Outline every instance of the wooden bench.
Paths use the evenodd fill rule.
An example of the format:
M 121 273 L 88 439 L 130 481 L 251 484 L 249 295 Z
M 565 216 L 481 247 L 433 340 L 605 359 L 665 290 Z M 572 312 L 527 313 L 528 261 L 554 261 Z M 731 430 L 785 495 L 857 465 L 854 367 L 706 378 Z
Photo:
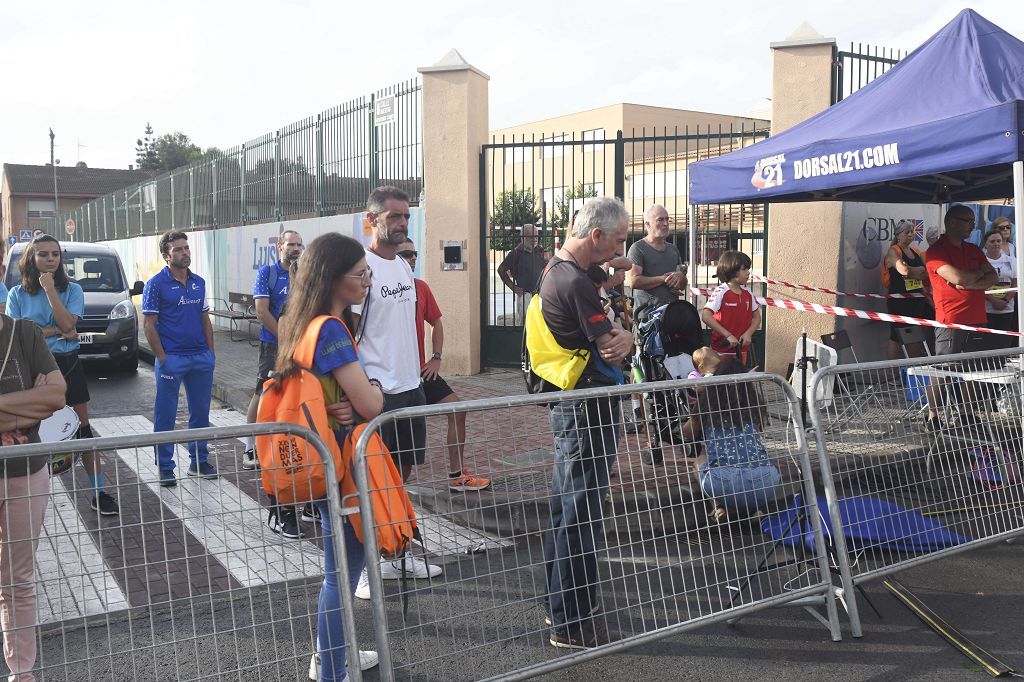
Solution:
M 257 319 L 253 296 L 245 293 L 229 292 L 228 300 L 220 299 L 213 299 L 214 304 L 208 313 L 212 316 L 227 319 L 229 323 L 229 337 L 231 341 L 250 341 L 251 325 L 244 336 L 241 336 L 241 323 Z M 236 332 L 239 334 L 239 338 L 235 338 Z

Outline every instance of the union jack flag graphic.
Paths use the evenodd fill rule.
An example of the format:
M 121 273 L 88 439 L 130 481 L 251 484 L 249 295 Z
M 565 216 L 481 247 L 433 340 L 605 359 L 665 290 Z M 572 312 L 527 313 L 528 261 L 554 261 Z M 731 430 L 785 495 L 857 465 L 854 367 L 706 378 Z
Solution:
M 924 220 L 918 219 L 910 219 L 910 221 L 913 225 L 914 229 L 914 242 L 925 242 L 925 225 Z

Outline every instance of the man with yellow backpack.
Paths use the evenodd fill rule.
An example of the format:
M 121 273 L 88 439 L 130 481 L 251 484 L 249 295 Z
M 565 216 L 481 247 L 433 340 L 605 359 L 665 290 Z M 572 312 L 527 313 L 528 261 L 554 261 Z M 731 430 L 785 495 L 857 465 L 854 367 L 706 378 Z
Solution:
M 550 406 L 550 421 L 555 447 L 550 520 L 543 544 L 546 569 L 548 621 L 551 625 L 550 644 L 558 648 L 589 649 L 610 641 L 597 598 L 597 547 L 603 524 L 603 505 L 617 448 L 619 413 L 619 398 L 561 399 Z M 621 362 L 632 352 L 632 334 L 607 318 L 599 297 L 586 272 L 588 267 L 622 254 L 628 232 L 629 216 L 620 200 L 612 198 L 589 199 L 577 215 L 570 235 L 545 269 L 538 292 L 527 310 L 525 344 L 529 362 L 528 382 L 532 391 L 560 391 L 622 383 Z

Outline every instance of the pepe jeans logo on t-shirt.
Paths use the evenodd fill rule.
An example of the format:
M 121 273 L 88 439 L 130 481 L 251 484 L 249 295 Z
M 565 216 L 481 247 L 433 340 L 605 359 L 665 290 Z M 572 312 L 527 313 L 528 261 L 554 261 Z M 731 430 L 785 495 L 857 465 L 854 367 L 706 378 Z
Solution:
M 381 297 L 385 299 L 389 297 L 393 297 L 397 299 L 403 297 L 404 293 L 413 289 L 412 286 L 399 282 L 395 288 L 392 288 L 387 285 L 383 285 L 381 288 Z

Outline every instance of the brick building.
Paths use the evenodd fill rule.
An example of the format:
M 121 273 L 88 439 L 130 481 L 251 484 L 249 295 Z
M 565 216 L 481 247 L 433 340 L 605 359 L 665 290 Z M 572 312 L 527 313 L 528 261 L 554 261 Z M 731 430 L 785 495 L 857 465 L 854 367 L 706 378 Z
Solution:
M 57 167 L 57 199 L 59 206 L 55 206 L 53 168 L 48 165 L 4 164 L 0 192 L 0 214 L 2 218 L 2 235 L 5 242 L 9 235 L 18 236 L 21 230 L 34 230 L 38 224 L 53 217 L 54 213 L 69 211 L 96 198 L 156 176 L 163 172 L 126 169 L 88 168 L 83 161 L 72 167 Z

